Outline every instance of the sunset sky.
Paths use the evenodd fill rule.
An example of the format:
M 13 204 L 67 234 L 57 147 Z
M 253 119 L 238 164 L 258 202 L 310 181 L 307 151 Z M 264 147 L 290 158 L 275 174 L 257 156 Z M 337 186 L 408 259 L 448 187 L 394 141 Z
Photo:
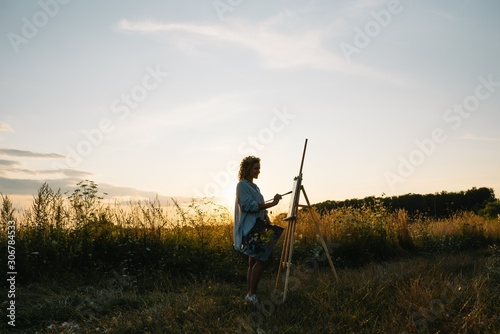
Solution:
M 28 1 L 0 1 L 0 95 L 0 192 L 15 197 L 35 194 L 45 180 L 54 190 L 71 191 L 81 179 L 93 180 L 112 197 L 152 198 L 157 194 L 166 201 L 169 197 L 223 197 L 233 202 L 239 162 L 248 154 L 261 157 L 261 175 L 256 181 L 266 198 L 289 191 L 299 170 L 304 141 L 308 139 L 303 183 L 311 202 L 373 196 L 467 190 L 473 187 L 491 187 L 500 198 L 500 1 L 444 0 L 277 1 L 249 0 L 106 1 L 52 0 Z

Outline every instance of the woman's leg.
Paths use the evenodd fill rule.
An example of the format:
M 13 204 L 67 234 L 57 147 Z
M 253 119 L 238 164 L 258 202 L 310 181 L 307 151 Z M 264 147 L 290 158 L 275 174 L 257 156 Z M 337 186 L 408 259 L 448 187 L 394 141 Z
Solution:
M 266 263 L 255 259 L 256 258 L 249 257 L 249 267 L 247 273 L 247 283 L 248 295 L 252 295 L 256 293 L 258 285 L 262 276 L 264 270 L 266 266 Z
M 249 261 L 248 262 L 249 266 L 247 272 L 247 294 L 250 295 L 250 289 L 251 291 L 250 284 L 252 275 L 252 271 L 254 264 L 255 266 L 256 261 L 253 257 L 249 257 Z

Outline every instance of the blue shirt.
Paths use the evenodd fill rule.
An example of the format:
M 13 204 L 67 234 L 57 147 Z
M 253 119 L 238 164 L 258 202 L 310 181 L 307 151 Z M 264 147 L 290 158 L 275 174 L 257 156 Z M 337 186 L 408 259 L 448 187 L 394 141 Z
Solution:
M 247 234 L 253 227 L 258 216 L 259 217 L 264 220 L 267 214 L 267 210 L 259 210 L 259 203 L 264 203 L 264 199 L 257 185 L 250 182 L 244 179 L 238 182 L 236 189 L 235 211 L 234 218 L 234 229 L 233 233 L 234 241 L 234 248 L 240 251 L 242 242 L 243 236 Z

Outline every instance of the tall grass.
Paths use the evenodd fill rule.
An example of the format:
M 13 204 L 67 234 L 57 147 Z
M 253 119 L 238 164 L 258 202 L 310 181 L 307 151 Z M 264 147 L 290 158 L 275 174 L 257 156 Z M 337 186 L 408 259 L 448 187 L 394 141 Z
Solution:
M 217 333 L 221 332 L 300 333 L 306 332 L 325 333 L 397 333 L 454 332 L 498 332 L 500 269 L 498 245 L 500 238 L 500 221 L 461 211 L 448 219 L 436 220 L 425 218 L 410 219 L 404 210 L 390 211 L 380 203 L 359 208 L 344 207 L 321 214 L 313 210 L 300 210 L 297 221 L 293 260 L 298 265 L 292 274 L 290 299 L 285 306 L 272 299 L 274 281 L 269 278 L 276 270 L 283 237 L 279 242 L 267 270 L 271 272 L 262 282 L 262 293 L 268 296 L 267 309 L 256 311 L 240 305 L 246 277 L 246 258 L 232 248 L 233 221 L 229 209 L 208 200 L 196 201 L 182 205 L 176 202 L 169 210 L 157 200 L 106 203 L 95 182 L 83 180 L 70 195 L 54 191 L 45 183 L 34 197 L 32 207 L 16 213 L 8 196 L 2 195 L 2 231 L 0 248 L 2 255 L 7 245 L 6 221 L 16 220 L 16 261 L 22 300 L 19 304 L 20 326 L 30 332 L 38 331 L 47 333 L 142 332 Z M 319 223 L 324 240 L 339 272 L 340 282 L 335 287 L 328 271 L 325 252 L 318 241 L 319 235 L 315 222 Z M 281 214 L 273 222 L 286 227 Z M 466 255 L 451 255 L 464 250 Z
M 113 271 L 125 275 L 145 275 L 152 269 L 174 276 L 191 275 L 202 277 L 209 275 L 225 279 L 233 279 L 244 258 L 232 250 L 232 216 L 227 208 L 207 200 L 193 201 L 187 205 L 181 205 L 174 201 L 174 209 L 167 210 L 158 199 L 125 203 L 103 203 L 104 194 L 100 194 L 97 185 L 91 181 L 82 181 L 71 194 L 62 194 L 51 189 L 47 184 L 43 185 L 34 197 L 32 206 L 24 212 L 14 213 L 9 197 L 2 195 L 2 218 L 4 222 L 13 219 L 17 221 L 17 258 L 22 265 L 19 270 L 22 280 L 34 280 L 51 276 L 67 270 L 75 270 L 83 273 L 89 270 Z M 467 212 L 459 212 L 450 218 L 436 221 L 428 218 L 421 218 L 411 221 L 404 210 L 392 212 L 376 201 L 374 205 L 357 208 L 346 207 L 333 210 L 321 215 L 313 210 L 301 210 L 297 219 L 294 257 L 301 259 L 312 257 L 321 263 L 327 258 L 318 240 L 319 235 L 315 222 L 321 225 L 321 233 L 337 266 L 346 266 L 365 263 L 372 260 L 388 259 L 416 252 L 454 251 L 484 248 L 499 242 L 500 236 L 500 223 L 496 220 L 486 218 Z M 1 225 L 3 230 L 1 248 L 6 247 L 5 223 Z M 274 223 L 287 227 L 279 214 Z M 276 248 L 281 247 L 281 239 Z
M 54 192 L 45 184 L 34 197 L 33 204 L 30 208 L 16 215 L 10 211 L 12 218 L 17 222 L 16 249 L 18 262 L 23 264 L 18 271 L 22 280 L 36 280 L 58 275 L 63 271 L 74 270 L 85 274 L 92 270 L 117 272 L 121 275 L 145 275 L 152 269 L 172 275 L 190 274 L 201 276 L 208 274 L 214 275 L 218 274 L 232 276 L 231 271 L 224 270 L 224 265 L 236 265 L 234 254 L 230 253 L 232 238 L 231 218 L 227 209 L 210 201 L 195 201 L 184 207 L 178 205 L 175 213 L 162 206 L 158 199 L 125 203 L 104 204 L 95 184 L 90 181 L 80 183 L 75 191 L 66 198 L 59 192 Z M 2 241 L 6 238 L 6 233 L 2 233 Z M 4 197 L 4 203 L 9 201 L 8 197 Z M 1 243 L 1 247 L 6 247 L 6 242 Z
M 406 211 L 400 209 L 394 212 L 387 209 L 378 202 L 371 206 L 364 206 L 358 209 L 350 207 L 335 209 L 321 215 L 313 210 L 305 210 L 299 213 L 296 229 L 297 235 L 296 247 L 297 253 L 304 257 L 312 256 L 318 259 L 325 259 L 324 251 L 317 241 L 319 234 L 313 221 L 319 221 L 322 229 L 321 234 L 326 241 L 330 252 L 334 257 L 338 264 L 345 265 L 359 264 L 374 260 L 387 259 L 419 252 L 452 252 L 464 250 L 484 248 L 498 243 L 500 239 L 500 221 L 480 216 L 470 212 L 457 212 L 451 218 L 438 220 L 422 217 L 411 220 Z

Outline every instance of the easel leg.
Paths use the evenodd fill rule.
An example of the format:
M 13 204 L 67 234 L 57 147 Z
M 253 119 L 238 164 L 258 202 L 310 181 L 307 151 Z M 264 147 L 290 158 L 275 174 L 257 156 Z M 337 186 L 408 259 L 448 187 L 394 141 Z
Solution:
M 283 302 L 287 301 L 286 300 L 288 286 L 289 278 L 292 262 L 293 247 L 295 230 L 296 222 L 296 218 L 294 218 L 290 220 L 290 231 L 288 257 L 286 265 L 287 267 L 285 278 L 284 292 L 283 297 Z
M 289 220 L 282 251 L 281 258 L 276 281 L 275 286 L 277 290 L 280 282 L 281 274 L 281 270 L 286 267 L 285 279 L 283 297 L 283 302 L 285 302 L 287 293 L 290 272 L 291 268 L 293 252 L 293 248 L 294 238 L 296 223 L 296 218 L 292 218 L 294 219 Z
M 320 227 L 319 222 L 315 219 L 309 200 L 305 191 L 304 187 L 302 187 L 302 191 L 306 200 L 307 205 L 312 218 L 317 228 L 320 241 L 327 257 L 328 261 L 337 284 L 338 284 L 339 279 L 335 268 L 332 260 L 330 256 L 328 248 L 322 236 L 321 228 Z
M 281 270 L 286 266 L 286 259 L 288 258 L 290 243 L 289 243 L 291 227 L 291 221 L 289 221 L 287 226 L 284 240 L 283 245 L 281 256 L 279 264 L 277 277 L 275 285 L 275 289 L 277 289 L 278 288 L 281 274 Z

